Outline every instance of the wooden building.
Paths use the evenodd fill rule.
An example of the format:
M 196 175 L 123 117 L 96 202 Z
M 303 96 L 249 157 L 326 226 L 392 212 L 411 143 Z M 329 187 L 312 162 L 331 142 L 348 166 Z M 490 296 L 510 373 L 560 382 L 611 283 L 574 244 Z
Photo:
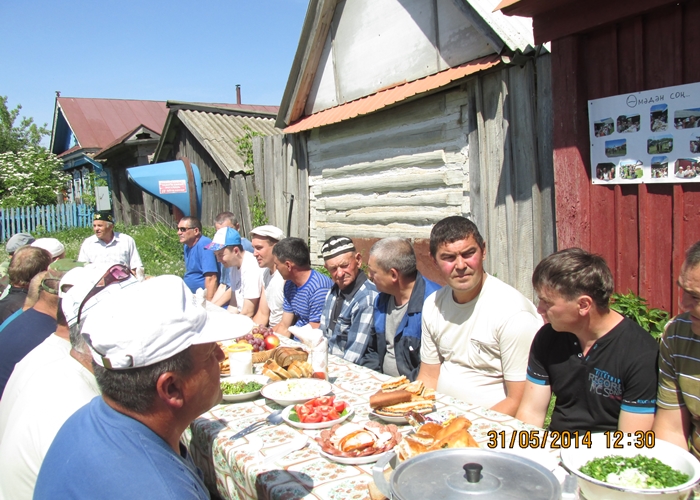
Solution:
M 579 246 L 604 256 L 613 270 L 617 291 L 625 293 L 630 290 L 647 299 L 651 305 L 676 313 L 678 300 L 677 280 L 686 249 L 700 238 L 700 184 L 680 184 L 593 185 L 590 176 L 590 155 L 587 100 L 696 82 L 700 81 L 700 68 L 694 56 L 700 37 L 700 2 L 676 0 L 506 0 L 499 6 L 507 15 L 532 17 L 536 43 L 552 42 L 553 141 L 558 248 Z
M 202 209 L 201 220 L 204 225 L 213 226 L 216 215 L 224 211 L 231 211 L 238 217 L 244 235 L 252 229 L 249 202 L 255 195 L 252 166 L 246 167 L 245 160 L 240 154 L 236 140 L 246 135 L 246 129 L 265 136 L 280 134 L 281 130 L 275 128 L 275 118 L 279 107 L 270 106 L 239 104 L 210 104 L 167 101 L 169 112 L 160 141 L 153 156 L 151 163 L 171 161 L 186 157 L 199 168 L 202 180 Z M 162 217 L 163 204 L 144 193 L 144 203 L 153 217 Z
M 320 265 L 319 249 L 324 240 L 334 234 L 348 235 L 365 251 L 378 238 L 395 235 L 413 239 L 422 272 L 433 279 L 439 279 L 428 255 L 428 238 L 432 225 L 448 215 L 464 215 L 474 219 L 487 241 L 487 270 L 531 296 L 531 270 L 542 257 L 554 251 L 554 230 L 550 132 L 549 53 L 533 42 L 529 22 L 492 12 L 497 2 L 490 0 L 352 0 L 311 0 L 277 121 L 287 134 L 297 134 L 307 156 L 310 213 L 309 236 L 313 262 Z

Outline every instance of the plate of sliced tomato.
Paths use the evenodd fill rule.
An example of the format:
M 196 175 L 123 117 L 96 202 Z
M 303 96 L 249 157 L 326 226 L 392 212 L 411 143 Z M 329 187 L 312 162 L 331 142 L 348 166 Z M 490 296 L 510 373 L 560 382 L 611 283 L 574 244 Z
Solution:
M 299 428 L 309 430 L 321 429 L 331 427 L 336 424 L 342 422 L 352 415 L 353 411 L 346 401 L 336 400 L 334 395 L 315 398 L 307 402 L 307 403 L 289 406 L 284 409 L 281 416 L 287 424 Z

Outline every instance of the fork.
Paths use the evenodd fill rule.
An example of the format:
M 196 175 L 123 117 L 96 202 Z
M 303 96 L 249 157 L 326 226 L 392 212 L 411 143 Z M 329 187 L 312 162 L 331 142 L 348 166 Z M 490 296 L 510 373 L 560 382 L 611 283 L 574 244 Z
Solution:
M 264 420 L 257 421 L 241 430 L 229 438 L 229 440 L 233 441 L 242 437 L 261 428 L 268 423 L 273 425 L 277 425 L 281 423 L 283 419 L 282 420 L 281 414 L 282 410 L 278 410 L 268 415 Z

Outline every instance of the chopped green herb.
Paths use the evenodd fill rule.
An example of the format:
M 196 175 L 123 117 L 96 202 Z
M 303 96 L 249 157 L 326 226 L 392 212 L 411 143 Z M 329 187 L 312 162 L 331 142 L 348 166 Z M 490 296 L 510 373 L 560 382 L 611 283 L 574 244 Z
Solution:
M 247 382 L 240 381 L 236 382 L 232 382 L 223 381 L 221 384 L 221 388 L 224 394 L 228 395 L 241 394 L 248 393 L 260 390 L 263 386 L 263 384 L 253 381 Z
M 657 459 L 639 455 L 629 458 L 615 455 L 595 459 L 588 462 L 579 470 L 583 473 L 600 481 L 623 486 L 647 489 L 659 489 L 677 486 L 684 483 L 690 479 L 688 475 L 676 470 Z

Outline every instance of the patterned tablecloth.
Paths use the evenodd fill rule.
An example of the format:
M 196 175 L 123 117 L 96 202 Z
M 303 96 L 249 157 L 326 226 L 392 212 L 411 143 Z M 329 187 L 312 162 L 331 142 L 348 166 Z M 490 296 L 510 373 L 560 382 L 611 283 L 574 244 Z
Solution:
M 281 407 L 274 402 L 261 398 L 252 401 L 218 405 L 194 421 L 183 437 L 197 465 L 202 469 L 207 485 L 224 499 L 269 499 L 273 500 L 306 499 L 369 500 L 367 484 L 372 481 L 371 469 L 373 464 L 354 466 L 342 465 L 328 460 L 320 455 L 312 438 L 308 446 L 278 459 L 264 461 L 265 457 L 276 453 L 282 446 L 300 438 L 301 432 L 314 439 L 321 431 L 302 431 L 287 425 L 269 426 L 234 441 L 229 439 L 233 434 Z M 329 377 L 337 397 L 350 403 L 356 411 L 351 421 L 360 422 L 375 418 L 369 416 L 369 397 L 380 389 L 381 383 L 390 377 L 329 355 Z M 470 432 L 483 448 L 489 440 L 489 431 L 504 431 L 506 440 L 516 431 L 537 429 L 506 415 L 462 402 L 448 396 L 438 395 L 435 406 L 440 415 L 463 414 L 473 422 Z M 545 459 L 555 459 L 551 450 L 528 450 L 542 455 Z M 401 428 L 409 432 L 410 426 L 406 425 Z

